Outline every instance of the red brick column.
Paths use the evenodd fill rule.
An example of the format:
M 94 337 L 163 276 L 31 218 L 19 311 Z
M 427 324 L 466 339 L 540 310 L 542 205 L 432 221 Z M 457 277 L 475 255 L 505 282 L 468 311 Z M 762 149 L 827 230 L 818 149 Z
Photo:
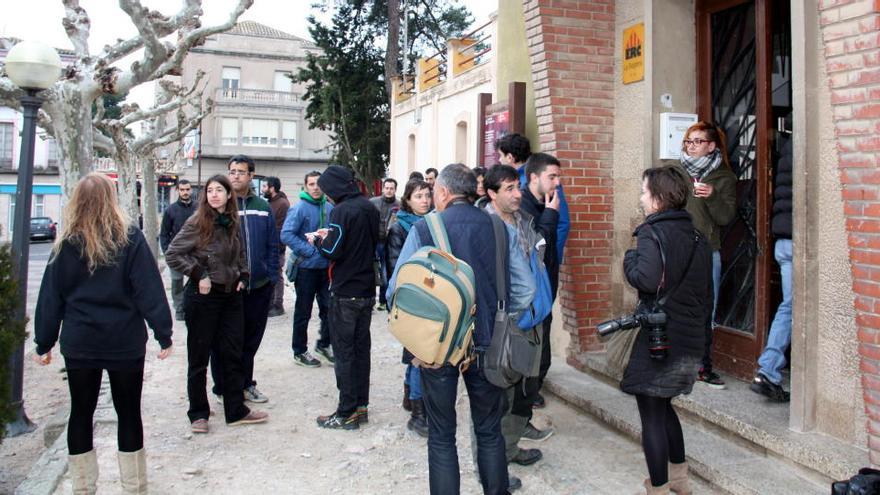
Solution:
M 880 0 L 819 0 L 821 30 L 825 49 L 825 60 L 831 92 L 832 104 L 851 265 L 865 406 L 868 419 L 868 439 L 871 464 L 880 465 L 880 168 L 880 48 Z
M 550 0 L 524 0 L 524 15 L 532 67 L 541 150 L 555 155 L 563 164 L 563 182 L 572 222 L 561 273 L 559 297 L 565 328 L 573 337 L 567 361 L 575 366 L 574 356 L 583 352 L 602 349 L 595 336 L 595 324 L 608 317 L 610 309 L 613 218 L 612 164 L 614 47 L 614 0 L 572 1 Z

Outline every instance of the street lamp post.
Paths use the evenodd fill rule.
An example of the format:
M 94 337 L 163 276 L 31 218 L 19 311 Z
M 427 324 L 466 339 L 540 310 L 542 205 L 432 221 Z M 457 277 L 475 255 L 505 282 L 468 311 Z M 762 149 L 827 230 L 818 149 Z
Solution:
M 9 52 L 5 61 L 6 71 L 11 81 L 26 92 L 21 99 L 23 110 L 23 123 L 21 147 L 19 162 L 12 239 L 13 262 L 16 269 L 19 302 L 16 318 L 22 321 L 26 316 L 30 226 L 36 123 L 38 111 L 44 100 L 37 95 L 41 91 L 48 88 L 59 79 L 62 62 L 56 51 L 51 47 L 38 42 L 27 41 L 16 44 Z M 23 394 L 24 342 L 12 355 L 10 366 L 12 371 L 11 404 L 16 412 L 16 418 L 7 427 L 7 436 L 14 436 L 32 431 L 35 427 L 24 411 Z

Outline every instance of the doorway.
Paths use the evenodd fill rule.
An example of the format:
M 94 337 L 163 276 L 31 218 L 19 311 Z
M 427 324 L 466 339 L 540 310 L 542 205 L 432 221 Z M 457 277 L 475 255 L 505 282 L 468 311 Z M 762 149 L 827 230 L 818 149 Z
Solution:
M 792 110 L 791 63 L 791 28 L 789 3 L 769 0 L 697 0 L 697 104 L 700 119 L 714 121 L 727 134 L 727 150 L 731 166 L 738 179 L 736 218 L 722 232 L 722 275 L 715 317 L 716 326 L 713 345 L 713 363 L 719 369 L 749 380 L 754 374 L 757 360 L 764 346 L 769 325 L 781 296 L 779 272 L 773 254 L 773 241 L 770 229 L 773 175 L 784 141 L 790 139 Z

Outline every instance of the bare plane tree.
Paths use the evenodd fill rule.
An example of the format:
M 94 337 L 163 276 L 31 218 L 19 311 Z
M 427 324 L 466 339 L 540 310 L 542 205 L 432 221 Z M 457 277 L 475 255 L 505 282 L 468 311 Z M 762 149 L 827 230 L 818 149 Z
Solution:
M 65 69 L 59 81 L 40 95 L 46 99 L 41 110 L 38 123 L 46 132 L 54 137 L 58 143 L 61 185 L 65 196 L 69 196 L 78 180 L 92 169 L 94 149 L 115 152 L 113 140 L 94 130 L 92 107 L 104 94 L 124 94 L 136 86 L 178 73 L 185 57 L 190 49 L 201 44 L 208 36 L 231 29 L 242 14 L 253 4 L 253 0 L 240 0 L 224 23 L 204 28 L 199 21 L 203 13 L 201 0 L 184 0 L 183 5 L 176 14 L 169 16 L 143 6 L 138 0 L 118 0 L 119 8 L 127 14 L 138 30 L 138 35 L 104 47 L 99 54 L 91 54 L 88 47 L 91 23 L 89 16 L 78 0 L 62 0 L 65 10 L 63 25 L 78 59 Z M 20 90 L 4 77 L 0 77 L 0 104 L 19 110 Z M 125 70 L 115 66 L 120 60 L 141 50 L 142 54 Z M 164 40 L 168 37 L 174 38 L 174 42 Z

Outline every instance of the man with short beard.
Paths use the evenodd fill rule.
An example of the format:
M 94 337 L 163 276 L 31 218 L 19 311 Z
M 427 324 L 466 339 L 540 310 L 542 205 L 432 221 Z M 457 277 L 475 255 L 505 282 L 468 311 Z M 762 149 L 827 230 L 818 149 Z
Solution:
M 163 253 L 167 250 L 171 242 L 186 221 L 195 211 L 195 207 L 191 198 L 192 187 L 189 181 L 185 179 L 180 179 L 177 185 L 178 200 L 167 208 L 163 214 L 160 235 L 160 242 Z M 172 299 L 175 312 L 175 320 L 184 322 L 183 297 L 184 291 L 183 274 L 168 267 L 171 279 L 171 287 Z
M 379 211 L 380 215 L 379 236 L 379 242 L 377 246 L 377 257 L 380 262 L 382 273 L 386 273 L 384 249 L 388 225 L 391 219 L 397 212 L 400 208 L 400 203 L 396 197 L 397 180 L 391 178 L 385 178 L 382 184 L 382 195 L 371 198 L 370 201 Z M 387 284 L 383 284 L 380 288 L 379 295 L 379 304 L 377 308 L 381 311 L 387 310 L 387 303 L 385 292 L 387 288 Z
M 265 178 L 261 187 L 261 191 L 264 198 L 268 200 L 275 221 L 276 231 L 279 235 L 286 218 L 290 205 L 287 195 L 281 189 L 281 183 L 278 177 L 271 176 Z M 286 256 L 285 257 L 286 246 L 281 241 L 279 236 L 278 243 L 278 256 L 279 264 L 278 268 L 279 280 L 275 285 L 274 291 L 268 315 L 270 317 L 276 317 L 284 314 L 283 302 L 284 288 L 284 284 L 281 276 Z

